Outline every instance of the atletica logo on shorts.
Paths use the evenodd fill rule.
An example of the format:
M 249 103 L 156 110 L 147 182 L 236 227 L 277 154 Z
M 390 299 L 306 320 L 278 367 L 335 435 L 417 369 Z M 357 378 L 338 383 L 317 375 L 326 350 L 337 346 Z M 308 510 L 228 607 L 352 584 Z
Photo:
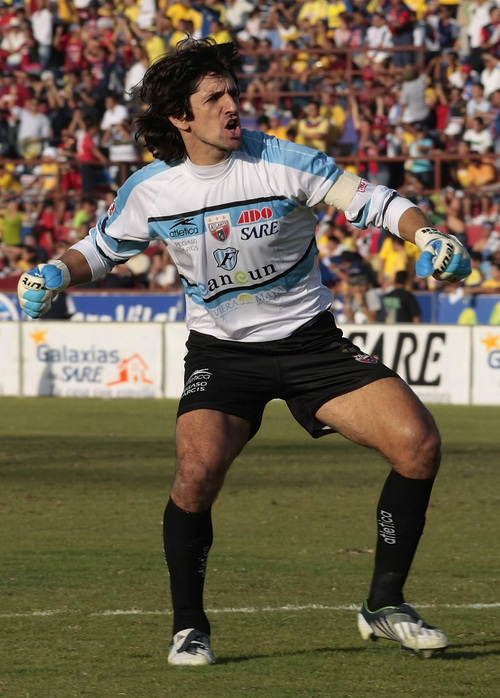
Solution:
M 184 397 L 190 394 L 205 391 L 207 385 L 209 380 L 213 374 L 211 372 L 208 368 L 204 369 L 199 369 L 194 371 L 187 380 L 181 397 Z

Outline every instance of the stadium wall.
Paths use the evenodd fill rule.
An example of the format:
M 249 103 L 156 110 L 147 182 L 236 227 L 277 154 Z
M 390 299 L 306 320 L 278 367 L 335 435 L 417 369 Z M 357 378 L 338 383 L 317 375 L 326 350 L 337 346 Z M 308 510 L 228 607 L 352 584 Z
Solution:
M 0 394 L 10 396 L 98 397 L 105 398 L 179 398 L 183 388 L 183 361 L 187 331 L 183 322 L 87 322 L 43 321 L 19 322 L 0 322 Z M 375 325 L 343 325 L 344 332 L 364 353 L 377 357 L 398 372 L 424 402 L 463 405 L 500 405 L 500 328 L 489 325 L 464 326 L 442 325 Z M 201 376 L 195 388 L 201 391 L 208 376 Z

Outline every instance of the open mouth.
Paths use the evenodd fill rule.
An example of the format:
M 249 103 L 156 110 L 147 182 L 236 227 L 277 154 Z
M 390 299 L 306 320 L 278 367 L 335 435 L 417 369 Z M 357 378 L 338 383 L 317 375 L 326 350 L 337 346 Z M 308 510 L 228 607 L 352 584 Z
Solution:
M 241 135 L 241 130 L 239 118 L 235 117 L 235 118 L 230 119 L 227 123 L 225 128 L 231 132 L 234 136 L 239 138 Z

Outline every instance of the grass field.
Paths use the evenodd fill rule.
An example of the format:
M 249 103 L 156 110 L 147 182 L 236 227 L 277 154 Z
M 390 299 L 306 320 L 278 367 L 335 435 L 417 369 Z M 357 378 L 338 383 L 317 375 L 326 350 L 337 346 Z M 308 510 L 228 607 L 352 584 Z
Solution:
M 214 510 L 215 540 L 210 558 L 206 590 L 217 666 L 175 669 L 165 663 L 172 619 L 163 558 L 161 521 L 173 471 L 175 402 L 131 400 L 0 399 L 1 458 L 0 462 L 1 584 L 0 698 L 160 698 L 167 696 L 216 698 L 312 696 L 404 698 L 410 696 L 499 698 L 500 689 L 500 408 L 432 406 L 444 438 L 444 464 L 434 490 L 425 533 L 405 592 L 428 620 L 446 630 L 452 643 L 445 656 L 422 661 L 402 653 L 394 643 L 363 643 L 357 632 L 355 610 L 367 592 L 373 562 L 375 506 L 387 467 L 379 457 L 336 436 L 313 441 L 297 426 L 281 402 L 269 405 L 261 431 L 235 463 Z

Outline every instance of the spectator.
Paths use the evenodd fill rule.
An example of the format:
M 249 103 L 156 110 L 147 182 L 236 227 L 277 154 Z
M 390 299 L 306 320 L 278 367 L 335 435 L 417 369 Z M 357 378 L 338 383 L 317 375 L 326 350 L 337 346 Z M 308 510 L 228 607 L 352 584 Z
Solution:
M 493 139 L 490 130 L 481 117 L 477 116 L 471 119 L 470 126 L 464 133 L 462 138 L 469 146 L 471 152 L 475 153 L 484 154 L 492 150 L 493 146 Z
M 95 194 L 99 182 L 102 181 L 102 167 L 98 167 L 99 163 L 103 165 L 107 163 L 107 159 L 99 148 L 99 138 L 100 130 L 98 124 L 88 119 L 77 116 L 71 128 L 76 132 L 77 148 L 77 158 L 80 163 L 80 171 L 82 179 L 82 190 L 84 195 L 91 196 Z
M 4 162 L 0 162 L 0 201 L 3 201 L 4 197 L 9 197 L 12 192 L 18 192 L 23 188 L 19 181 L 14 172 L 14 166 L 12 165 L 7 166 Z
M 97 223 L 97 217 L 96 213 L 97 209 L 97 205 L 96 200 L 92 197 L 84 196 L 81 201 L 80 205 L 76 208 L 74 216 L 69 225 L 70 229 L 68 235 L 69 239 L 73 242 L 83 238 L 91 227 Z
M 269 118 L 269 127 L 267 133 L 281 139 L 287 139 L 287 127 L 282 123 L 283 117 L 282 112 L 278 110 L 274 110 L 271 114 Z
M 415 68 L 411 65 L 406 65 L 403 71 L 403 80 L 401 92 L 400 101 L 403 107 L 402 119 L 402 123 L 407 124 L 413 124 L 425 122 L 429 118 L 430 110 L 426 98 L 426 91 L 427 73 L 425 72 L 418 74 Z
M 458 48 L 458 42 L 460 31 L 458 24 L 454 16 L 454 11 L 450 5 L 440 4 L 438 7 L 438 12 L 434 14 L 429 14 L 427 18 L 428 23 L 434 31 L 437 38 L 440 53 L 447 53 Z
M 103 45 L 94 40 L 87 43 L 84 49 L 84 56 L 89 65 L 90 70 L 93 78 L 97 93 L 100 95 L 104 94 L 108 91 L 114 64 L 116 59 L 117 48 L 111 41 L 108 45 Z
M 105 99 L 105 110 L 99 126 L 104 133 L 114 126 L 123 122 L 129 119 L 129 113 L 127 107 L 121 103 L 120 98 L 116 93 L 109 91 Z
M 492 261 L 490 266 L 491 272 L 490 278 L 486 279 L 476 286 L 467 286 L 463 289 L 466 295 L 492 294 L 496 294 L 500 293 L 500 261 Z
M 125 73 L 124 88 L 124 99 L 127 103 L 131 101 L 133 88 L 139 84 L 142 80 L 146 71 L 150 64 L 148 55 L 144 48 L 138 44 L 132 45 L 132 57 Z
M 328 24 L 328 28 L 330 32 L 339 28 L 341 23 L 340 20 L 341 15 L 345 15 L 348 11 L 348 7 L 343 0 L 331 0 L 328 4 L 326 11 L 326 16 Z
M 148 281 L 149 291 L 178 292 L 182 287 L 182 283 L 176 268 L 165 246 L 163 249 L 157 250 L 154 254 L 151 261 L 151 265 L 148 272 Z
M 446 232 L 455 236 L 464 246 L 468 246 L 467 233 L 465 221 L 464 198 L 464 193 L 460 190 L 456 190 L 451 187 L 447 187 L 444 192 L 443 197 L 443 201 L 445 208 L 445 220 Z
M 40 101 L 35 98 L 31 98 L 26 101 L 25 109 L 14 105 L 11 110 L 12 115 L 18 120 L 17 143 L 17 149 L 19 156 L 27 159 L 39 157 L 45 144 L 52 137 L 52 130 L 50 122 L 47 116 L 42 113 Z
M 42 201 L 54 192 L 59 184 L 59 165 L 57 161 L 58 153 L 57 148 L 50 146 L 46 146 L 41 153 L 41 163 L 36 165 L 33 169 L 33 174 L 36 178 L 34 183 L 31 185 L 31 189 L 36 191 L 38 199 Z
M 493 92 L 500 89 L 500 58 L 489 53 L 483 53 L 482 56 L 483 62 L 485 67 L 481 73 L 480 79 L 484 89 L 484 97 L 487 101 Z M 498 8 L 499 17 L 500 15 L 500 8 Z
M 484 88 L 481 83 L 477 83 L 472 86 L 472 95 L 471 99 L 467 101 L 466 114 L 466 120 L 465 124 L 468 129 L 472 123 L 472 119 L 481 114 L 489 112 L 491 108 L 490 102 L 484 97 Z
M 17 198 L 8 200 L 2 218 L 2 242 L 7 246 L 14 247 L 20 247 L 22 244 L 22 236 L 21 232 L 23 220 L 23 213 L 22 213 L 20 201 Z
M 471 273 L 464 281 L 464 287 L 475 287 L 480 285 L 484 280 L 484 275 L 481 269 L 481 266 L 483 262 L 483 256 L 480 251 L 470 250 L 471 266 Z
M 345 289 L 344 302 L 344 312 L 349 323 L 363 324 L 377 322 L 383 322 L 385 314 L 380 290 L 370 287 L 368 279 L 363 275 L 355 275 L 349 281 Z
M 168 3 L 168 6 L 166 10 L 166 15 L 171 18 L 174 29 L 180 29 L 180 22 L 188 20 L 192 23 L 195 34 L 195 38 L 201 38 L 201 31 L 203 23 L 203 14 L 194 8 L 192 0 L 178 0 L 178 2 Z
M 29 232 L 31 233 L 27 233 L 23 239 L 23 244 L 27 246 L 35 249 L 36 253 L 36 257 L 39 261 L 39 263 L 47 263 L 49 258 L 46 248 L 40 244 L 39 245 L 38 236 L 33 232 Z M 25 202 L 24 206 L 26 214 L 27 201 Z M 36 212 L 38 218 L 38 209 Z M 23 224 L 24 227 L 24 221 Z
M 462 90 L 458 87 L 445 87 L 442 82 L 436 82 L 436 95 L 439 103 L 445 110 L 445 114 L 442 126 L 445 134 L 451 136 L 456 136 L 462 133 L 465 120 L 467 105 L 462 95 Z
M 232 36 L 223 23 L 220 19 L 214 19 L 212 22 L 209 36 L 213 38 L 215 42 L 220 44 L 225 43 L 232 41 Z
M 473 244 L 472 251 L 482 254 L 482 259 L 486 261 L 491 259 L 500 249 L 500 233 L 496 230 L 493 222 L 488 220 L 484 220 L 481 225 L 481 235 Z
M 487 56 L 493 55 L 497 58 L 500 58 L 500 7 L 494 5 L 490 7 L 490 23 L 484 26 L 481 33 L 481 47 L 483 51 L 482 58 L 484 63 Z
M 5 58 L 5 67 L 10 70 L 21 67 L 23 59 L 23 52 L 26 42 L 26 36 L 22 28 L 20 20 L 13 16 L 8 23 L 0 44 L 0 48 L 4 54 Z
M 483 33 L 483 28 L 490 24 L 491 18 L 490 11 L 494 4 L 487 0 L 473 0 L 469 6 L 469 10 L 470 16 L 468 32 L 470 47 L 470 63 L 473 69 L 479 72 L 483 69 L 482 55 L 483 51 L 482 47 Z
M 31 16 L 31 22 L 33 30 L 33 34 L 38 46 L 38 54 L 43 71 L 48 68 L 50 64 L 52 52 L 52 46 L 54 35 L 54 31 L 53 27 L 54 21 L 54 16 L 51 10 L 50 0 L 36 0 L 35 9 Z
M 338 149 L 338 144 L 343 134 L 347 118 L 346 110 L 340 103 L 340 95 L 338 89 L 332 85 L 323 85 L 320 95 L 320 107 L 319 112 L 320 116 L 328 120 L 329 124 L 329 128 L 327 142 L 328 149 L 333 151 Z
M 402 0 L 389 0 L 387 6 L 386 14 L 387 22 L 392 34 L 393 40 L 393 46 L 399 48 L 413 46 L 414 18 L 410 9 Z M 415 55 L 413 51 L 400 50 L 393 53 L 392 65 L 396 68 L 402 68 L 411 65 L 415 62 Z
M 62 58 L 65 75 L 73 71 L 78 71 L 87 66 L 88 62 L 84 56 L 84 42 L 82 36 L 82 29 L 79 23 L 73 22 L 69 27 L 63 24 L 56 25 L 54 36 L 53 48 Z
M 422 319 L 422 313 L 420 305 L 414 293 L 407 288 L 409 280 L 407 271 L 403 270 L 396 272 L 392 289 L 383 295 L 383 302 L 386 314 L 386 323 L 420 323 Z
M 254 4 L 248 0 L 227 0 L 226 3 L 225 19 L 232 33 L 235 34 L 243 30 L 251 13 L 255 8 Z M 275 12 L 280 11 L 276 5 Z M 218 19 L 222 19 L 221 15 L 219 15 Z
M 37 256 L 37 248 L 26 244 L 23 244 L 21 248 L 21 255 L 17 265 L 16 273 L 20 273 L 29 271 L 41 263 L 41 259 Z
M 102 148 L 107 148 L 108 156 L 112 163 L 122 163 L 122 172 L 119 164 L 112 164 L 109 169 L 109 175 L 111 186 L 117 190 L 121 181 L 128 177 L 140 159 L 131 123 L 127 118 L 121 122 L 111 126 L 101 135 L 100 144 Z M 124 163 L 128 165 L 123 169 Z
M 298 133 L 302 138 L 305 145 L 319 150 L 325 152 L 327 147 L 327 142 L 328 134 L 330 129 L 328 120 L 320 116 L 319 109 L 319 103 L 316 101 L 310 101 L 307 107 L 307 116 L 299 121 L 298 128 Z
M 386 293 L 393 287 L 397 271 L 406 271 L 409 278 L 413 278 L 413 274 L 415 261 L 416 247 L 393 235 L 388 235 L 385 239 L 379 253 L 378 284 Z
M 375 70 L 385 68 L 387 68 L 391 58 L 391 53 L 384 49 L 393 47 L 393 35 L 382 12 L 378 11 L 372 14 L 371 26 L 368 27 L 365 38 L 365 46 L 370 49 L 364 54 L 368 62 L 372 65 Z
M 433 161 L 428 157 L 434 146 L 433 141 L 430 137 L 426 128 L 423 125 L 419 124 L 413 127 L 414 139 L 408 144 L 407 153 L 412 158 L 404 162 L 405 171 L 409 172 L 415 177 L 419 179 L 426 188 L 432 188 L 433 184 L 434 168 Z
M 469 144 L 465 141 L 461 141 L 458 146 L 458 153 L 461 157 L 451 169 L 451 175 L 455 182 L 464 192 L 464 210 L 466 223 L 474 222 L 479 224 L 483 221 L 487 219 L 490 205 L 490 200 L 487 194 L 481 192 L 481 188 L 496 181 L 496 171 L 492 163 L 486 158 L 472 158 Z M 477 217 L 473 221 L 472 216 L 473 204 L 480 198 L 481 206 L 481 210 Z

